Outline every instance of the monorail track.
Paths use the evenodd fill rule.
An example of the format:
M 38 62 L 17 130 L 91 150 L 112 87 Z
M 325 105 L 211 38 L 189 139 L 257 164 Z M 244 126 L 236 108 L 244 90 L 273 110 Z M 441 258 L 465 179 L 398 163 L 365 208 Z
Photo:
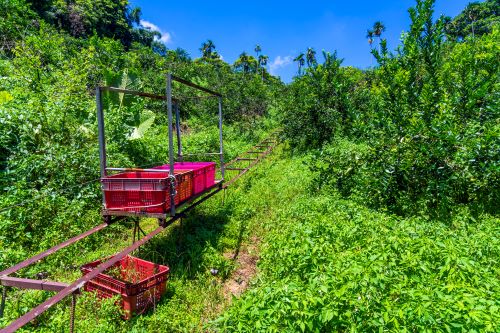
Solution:
M 73 244 L 105 228 L 109 225 L 130 215 L 126 213 L 121 216 L 106 217 L 105 222 L 87 231 L 0 272 L 0 283 L 3 287 L 0 308 L 0 317 L 3 315 L 7 293 L 7 287 L 14 287 L 24 289 L 54 291 L 58 293 L 12 322 L 6 327 L 0 330 L 0 333 L 10 333 L 18 330 L 67 297 L 72 295 L 71 309 L 70 332 L 73 332 L 76 297 L 82 287 L 88 282 L 111 267 L 116 263 L 163 231 L 191 210 L 221 191 L 229 187 L 272 152 L 278 142 L 276 132 L 269 137 L 231 161 L 224 164 L 225 170 L 231 172 L 227 182 L 219 181 L 207 192 L 178 207 L 178 211 L 173 217 L 158 216 L 159 226 L 154 230 L 132 244 L 108 260 L 102 263 L 89 273 L 69 284 L 60 282 L 21 278 L 10 276 L 20 270 L 37 262 L 61 249 Z

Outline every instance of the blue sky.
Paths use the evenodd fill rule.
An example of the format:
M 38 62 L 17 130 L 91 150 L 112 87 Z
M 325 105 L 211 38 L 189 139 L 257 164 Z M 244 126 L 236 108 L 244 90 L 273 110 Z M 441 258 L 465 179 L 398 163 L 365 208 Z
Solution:
M 163 33 L 162 40 L 168 48 L 182 47 L 188 51 L 193 58 L 201 56 L 199 49 L 202 42 L 208 39 L 212 39 L 224 60 L 232 64 L 242 51 L 246 51 L 253 54 L 254 44 L 260 44 L 264 53 L 270 57 L 268 68 L 272 73 L 281 77 L 285 82 L 289 82 L 298 69 L 291 59 L 308 47 L 315 48 L 321 61 L 321 50 L 332 51 L 337 50 L 339 57 L 344 58 L 344 64 L 364 68 L 369 67 L 372 61 L 368 43 L 365 37 L 366 31 L 375 21 L 380 20 L 386 25 L 387 29 L 383 36 L 388 39 L 388 44 L 391 49 L 397 46 L 402 31 L 407 30 L 409 25 L 407 9 L 415 4 L 415 0 L 369 1 L 365 0 L 289 1 L 242 2 L 238 1 L 186 1 L 130 0 L 131 5 L 141 7 L 143 24 Z M 435 13 L 456 16 L 470 1 L 468 0 L 437 0 Z

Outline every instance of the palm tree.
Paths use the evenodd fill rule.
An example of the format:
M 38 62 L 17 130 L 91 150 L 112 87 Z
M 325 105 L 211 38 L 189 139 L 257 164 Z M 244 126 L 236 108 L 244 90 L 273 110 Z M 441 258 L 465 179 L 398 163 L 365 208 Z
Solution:
M 259 59 L 260 54 L 262 50 L 260 45 L 258 44 L 257 43 L 254 49 L 254 50 L 256 54 L 256 59 Z M 256 71 L 258 71 L 258 68 L 260 64 L 261 63 L 257 62 L 257 66 Z
M 186 50 L 179 47 L 172 51 L 175 53 L 176 59 L 177 60 L 183 62 L 187 62 L 191 61 L 191 58 L 189 54 Z
M 262 66 L 266 66 L 268 62 L 269 58 L 267 55 L 260 55 L 258 59 L 259 65 Z
M 381 36 L 384 31 L 385 33 L 386 28 L 384 24 L 380 21 L 376 21 L 373 26 L 373 30 L 374 36 L 379 38 L 379 53 L 380 51 L 380 46 Z
M 374 23 L 373 30 L 374 36 L 375 36 L 380 38 L 383 32 L 385 32 L 386 28 L 384 24 L 380 21 L 378 21 Z
M 368 40 L 368 42 L 370 46 L 370 50 L 372 48 L 372 44 L 374 40 L 374 31 L 369 29 L 368 28 L 366 37 Z
M 262 66 L 261 77 L 262 75 L 262 80 L 264 80 L 264 67 L 267 65 L 269 58 L 267 55 L 259 55 L 258 60 L 258 64 L 261 68 Z
M 370 52 L 372 50 L 372 46 L 374 39 L 374 31 L 370 29 L 368 29 L 367 32 L 366 39 L 367 37 L 370 48 Z M 373 65 L 373 57 L 371 57 L 371 65 Z
M 304 55 L 305 54 L 301 53 L 292 61 L 296 61 L 298 64 L 298 74 L 300 77 L 301 73 L 301 70 L 305 63 Z
M 315 66 L 317 63 L 316 56 L 316 52 L 313 48 L 309 47 L 307 50 L 306 55 L 306 59 L 308 67 Z
M 258 44 L 257 44 L 254 49 L 255 53 L 256 51 L 257 57 L 258 58 L 260 54 L 260 53 L 262 50 L 260 45 Z
M 142 14 L 141 9 L 138 7 L 134 7 L 129 13 L 129 20 L 133 23 L 137 24 L 138 26 L 140 23 L 140 18 Z
M 216 46 L 212 40 L 208 39 L 206 42 L 202 43 L 200 50 L 202 53 L 202 57 L 207 59 L 211 59 L 215 57 L 213 56 L 218 56 L 216 52 L 215 51 Z
M 254 64 L 258 62 L 257 61 L 253 56 L 248 55 L 248 53 L 244 52 L 242 52 L 239 57 L 235 62 L 233 65 L 236 69 L 240 69 L 245 73 L 247 73 L 251 71 L 255 66 Z

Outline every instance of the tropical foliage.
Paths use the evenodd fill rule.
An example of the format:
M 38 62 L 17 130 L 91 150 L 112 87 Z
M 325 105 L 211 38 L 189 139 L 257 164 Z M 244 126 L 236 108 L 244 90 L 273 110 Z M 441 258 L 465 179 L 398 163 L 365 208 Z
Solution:
M 445 28 L 448 36 L 453 39 L 462 40 L 469 36 L 475 37 L 476 36 L 480 36 L 492 32 L 494 26 L 500 24 L 500 1 L 496 0 L 487 0 L 483 2 L 475 2 L 469 3 L 462 13 L 453 19 L 446 17 L 446 24 Z
M 262 225 L 263 235 L 259 277 L 254 287 L 239 299 L 214 324 L 220 331 L 243 332 L 335 332 L 339 331 L 368 332 L 378 331 L 411 332 L 417 331 L 450 332 L 462 331 L 495 332 L 500 326 L 500 300 L 496 296 L 500 291 L 497 279 L 500 244 L 498 219 L 487 217 L 477 223 L 465 212 L 452 221 L 454 227 L 435 221 L 427 221 L 423 218 L 403 218 L 371 210 L 350 200 L 344 200 L 328 192 L 312 195 L 304 185 L 312 175 L 298 166 L 303 165 L 300 157 L 290 160 L 276 162 L 267 175 L 267 183 L 256 182 L 249 197 L 258 208 L 268 212 L 271 217 Z
M 306 74 L 296 79 L 289 88 L 290 93 L 283 105 L 283 123 L 286 135 L 299 150 L 308 147 L 320 148 L 309 166 L 318 172 L 318 186 L 332 186 L 348 196 L 352 195 L 373 207 L 386 208 L 398 214 L 424 214 L 445 219 L 459 206 L 464 205 L 479 213 L 487 211 L 493 213 L 500 202 L 498 165 L 500 148 L 498 139 L 499 53 L 498 41 L 500 30 L 497 25 L 490 34 L 467 38 L 463 41 L 447 40 L 445 31 L 446 21 L 443 17 L 433 21 L 433 1 L 419 1 L 409 12 L 412 23 L 409 30 L 402 35 L 402 43 L 393 54 L 388 51 L 386 40 L 380 39 L 380 50 L 371 50 L 380 67 L 363 73 L 348 67 L 341 67 L 341 60 L 335 56 L 317 67 L 307 69 Z M 338 137 L 369 145 L 347 159 L 339 153 Z M 377 21 L 368 37 L 380 37 L 384 25 Z
M 273 97 L 281 88 L 281 83 L 267 74 L 264 81 L 261 74 L 243 75 L 218 58 L 214 43 L 210 40 L 203 44 L 201 58 L 193 61 L 183 49 L 168 50 L 160 54 L 155 46 L 145 43 L 125 42 L 119 33 L 113 40 L 105 36 L 129 27 L 127 34 L 136 31 L 129 23 L 132 13 L 138 17 L 139 10 L 130 10 L 126 2 L 76 2 L 68 7 L 58 2 L 31 3 L 20 1 L 16 3 L 2 2 L 2 6 L 13 6 L 14 12 L 0 23 L 0 35 L 11 36 L 9 47 L 4 49 L 0 63 L 0 186 L 0 243 L 3 250 L 0 256 L 0 267 L 5 267 L 32 253 L 49 246 L 93 225 L 99 220 L 98 211 L 99 205 L 98 166 L 97 125 L 94 94 L 96 85 L 110 85 L 162 94 L 165 88 L 165 75 L 168 71 L 223 93 L 224 119 L 230 133 L 231 123 L 237 123 L 238 136 L 251 142 L 257 138 L 252 135 L 270 109 Z M 110 162 L 125 166 L 140 166 L 158 163 L 166 159 L 165 145 L 156 144 L 166 141 L 164 104 L 121 95 L 105 95 Z M 185 131 L 192 134 L 186 143 L 188 149 L 199 151 L 213 148 L 217 143 L 216 101 L 212 99 L 193 99 L 193 91 L 176 85 L 176 96 L 184 99 L 181 112 Z M 88 10 L 102 11 L 99 6 L 106 6 L 119 12 L 109 11 L 104 18 L 94 17 L 83 26 L 97 33 L 90 36 L 75 34 L 65 28 L 65 10 L 74 10 L 89 5 Z M 23 35 L 13 34 L 19 25 L 31 28 Z M 229 158 L 238 151 L 229 144 L 227 150 Z M 37 21 L 36 26 L 30 26 L 32 18 Z M 106 22 L 116 16 L 111 25 Z M 60 11 L 55 5 L 64 6 Z
M 377 21 L 365 34 L 375 66 L 362 70 L 344 65 L 337 52 L 308 48 L 295 57 L 298 73 L 287 86 L 267 72 L 268 57 L 258 43 L 251 52 L 242 52 L 233 64 L 226 63 L 212 39 L 201 43 L 199 58 L 180 48 L 173 50 L 160 43 L 158 33 L 142 27 L 140 9 L 131 7 L 127 1 L 54 1 L 0 0 L 0 133 L 0 270 L 95 226 L 101 221 L 95 86 L 108 85 L 163 94 L 167 71 L 223 93 L 225 158 L 232 158 L 250 147 L 276 128 L 282 128 L 282 144 L 241 182 L 203 204 L 143 247 L 135 255 L 172 268 L 166 294 L 154 309 L 124 322 L 114 299 L 102 302 L 88 292 L 78 296 L 76 330 L 98 332 L 154 332 L 160 327 L 176 332 L 195 331 L 283 332 L 384 331 L 498 332 L 500 328 L 500 249 L 498 208 L 500 204 L 500 93 L 498 0 L 470 4 L 455 18 L 435 17 L 433 0 L 418 0 L 409 13 L 411 23 L 395 50 L 388 49 L 384 23 Z M 120 94 L 104 93 L 109 163 L 118 166 L 148 166 L 161 163 L 167 159 L 164 103 Z M 78 265 L 111 255 L 132 242 L 131 226 L 118 223 L 20 272 L 17 276 L 71 282 L 80 276 Z M 215 151 L 218 141 L 215 102 L 176 84 L 175 97 L 182 101 L 180 127 L 186 152 Z M 9 290 L 1 328 L 50 296 L 46 291 Z M 25 328 L 30 331 L 49 332 L 67 330 L 69 317 L 68 304 L 62 302 Z M 142 219 L 145 231 L 155 229 L 157 221 Z M 246 293 L 232 297 L 231 283 Z M 236 270 L 250 272 L 243 284 Z

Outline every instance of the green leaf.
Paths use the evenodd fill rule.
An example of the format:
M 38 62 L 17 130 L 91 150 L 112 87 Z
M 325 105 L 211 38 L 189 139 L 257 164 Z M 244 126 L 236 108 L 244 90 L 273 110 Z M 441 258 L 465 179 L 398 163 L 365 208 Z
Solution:
M 133 132 L 129 135 L 128 139 L 131 140 L 139 139 L 143 137 L 144 137 L 145 133 L 150 129 L 153 124 L 155 120 L 155 114 L 151 111 L 147 110 L 146 109 L 140 119 L 144 119 L 139 126 L 135 127 L 134 126 Z

